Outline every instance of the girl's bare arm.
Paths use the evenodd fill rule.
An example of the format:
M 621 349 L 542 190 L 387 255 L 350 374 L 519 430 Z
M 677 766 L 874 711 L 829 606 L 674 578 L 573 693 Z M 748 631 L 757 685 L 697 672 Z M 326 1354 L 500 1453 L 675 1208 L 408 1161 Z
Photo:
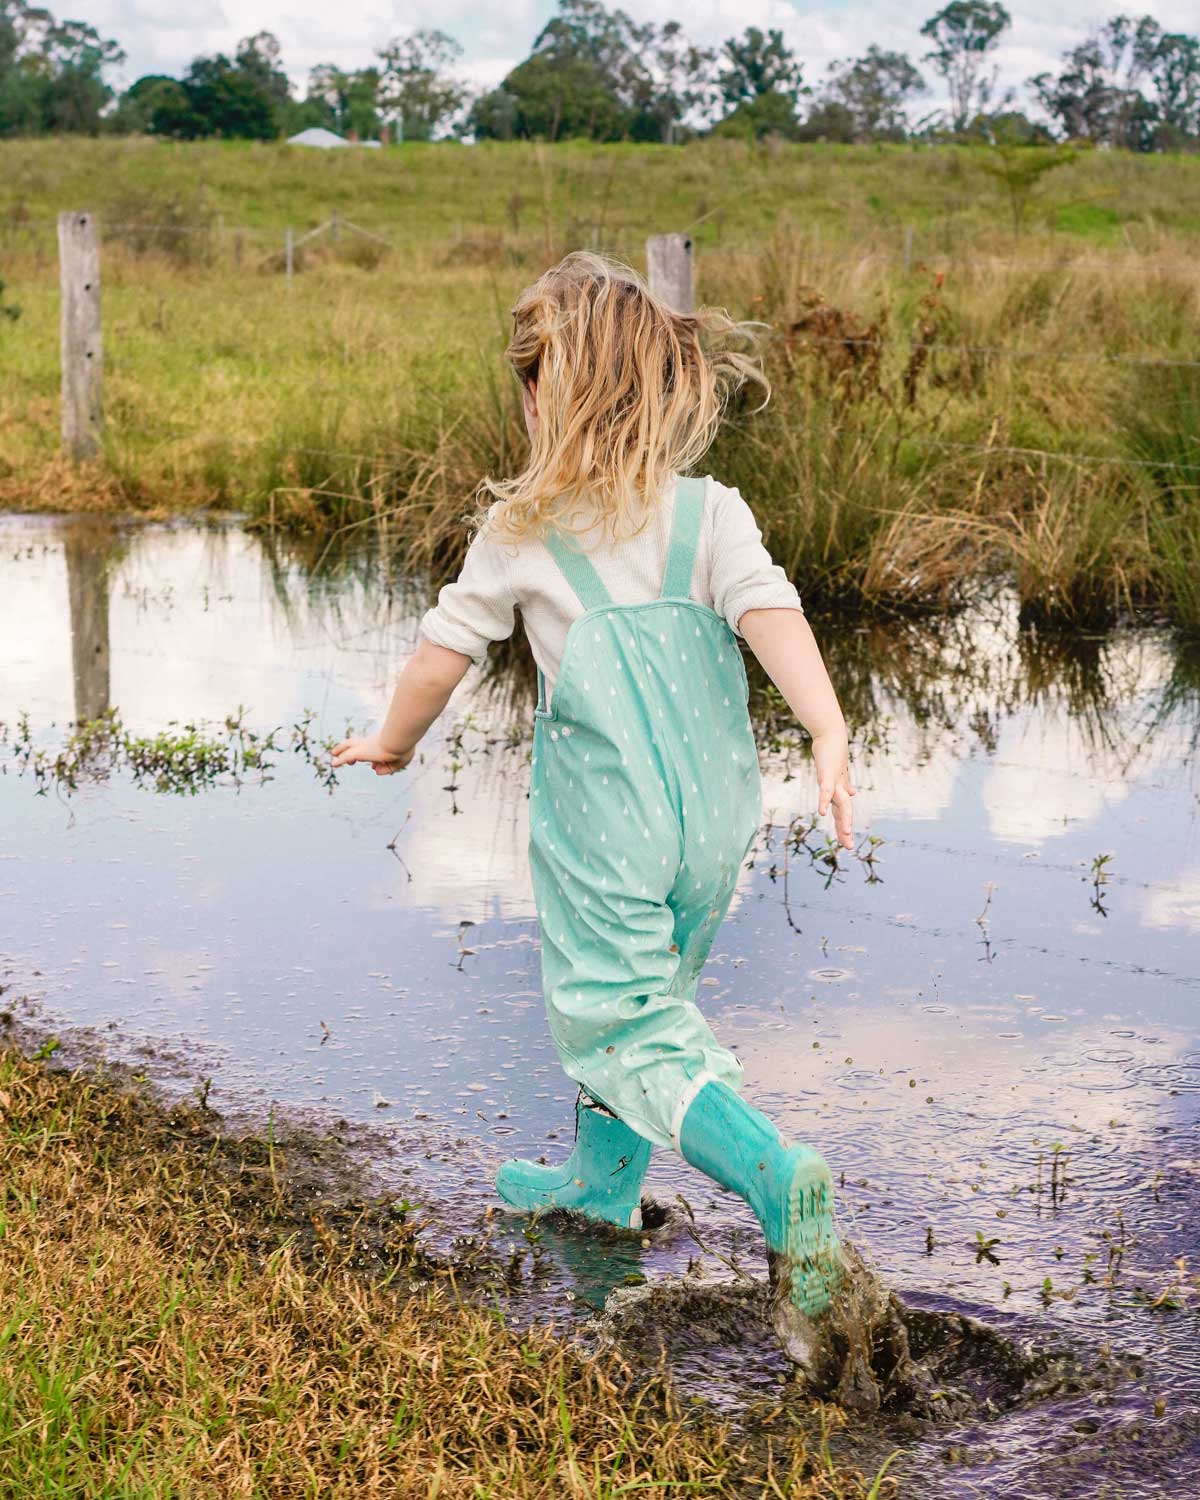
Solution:
M 844 718 L 812 631 L 805 616 L 799 610 L 780 608 L 748 609 L 738 620 L 738 629 L 796 717 L 811 735 L 819 786 L 819 814 L 823 817 L 832 806 L 835 829 L 840 843 L 847 849 L 853 848 L 851 800 L 854 794 L 848 771 L 848 738 Z
M 471 664 L 471 658 L 423 638 L 398 679 L 384 723 L 374 735 L 346 738 L 334 748 L 332 766 L 338 767 L 361 762 L 370 764 L 378 775 L 389 774 L 408 765 L 418 743 L 445 708 L 450 697 Z

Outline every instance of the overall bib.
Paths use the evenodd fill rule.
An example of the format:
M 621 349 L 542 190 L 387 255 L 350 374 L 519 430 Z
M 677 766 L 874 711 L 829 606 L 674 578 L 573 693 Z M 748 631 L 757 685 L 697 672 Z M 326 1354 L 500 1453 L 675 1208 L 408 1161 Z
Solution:
M 688 598 L 704 504 L 704 481 L 679 479 L 661 597 L 643 605 L 615 605 L 589 560 L 554 533 L 545 544 L 586 611 L 569 629 L 552 704 L 547 704 L 540 670 L 530 789 L 530 862 L 542 940 L 543 984 L 551 1032 L 567 1074 L 640 1136 L 661 1147 L 678 1149 L 680 1124 L 694 1098 L 709 1081 L 740 1088 L 742 1065 L 715 1037 L 695 1002 L 697 982 L 760 819 L 759 761 L 747 710 L 748 683 L 736 637 L 722 616 Z

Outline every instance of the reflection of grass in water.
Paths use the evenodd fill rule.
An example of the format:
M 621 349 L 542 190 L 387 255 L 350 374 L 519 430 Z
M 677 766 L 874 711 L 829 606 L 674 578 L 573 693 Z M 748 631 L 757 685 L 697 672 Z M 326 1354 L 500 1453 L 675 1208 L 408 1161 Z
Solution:
M 1165 731 L 1183 726 L 1196 740 L 1200 735 L 1200 653 L 1161 630 L 1130 628 L 1099 632 L 1016 629 L 1010 612 L 1001 599 L 995 605 L 942 617 L 884 622 L 831 618 L 813 623 L 852 732 L 855 754 L 860 760 L 888 747 L 888 724 L 901 711 L 918 730 L 929 749 L 952 744 L 968 731 L 992 750 L 1004 719 L 1061 709 L 1089 746 L 1121 755 L 1130 765 Z M 776 691 L 751 661 L 751 710 L 765 749 L 800 752 L 805 740 Z M 1148 699 L 1149 716 L 1130 717 L 1129 709 Z
M 37 746 L 27 714 L 20 717 L 14 727 L 0 724 L 0 746 L 7 744 L 20 773 L 32 776 L 39 796 L 54 788 L 70 794 L 84 784 L 106 780 L 118 773 L 128 773 L 134 784 L 164 794 L 193 794 L 226 781 L 236 784 L 251 776 L 266 779 L 280 753 L 301 755 L 331 792 L 337 780 L 329 761 L 330 741 L 314 742 L 311 733 L 315 716 L 309 712 L 287 731 L 280 727 L 259 735 L 245 726 L 243 709 L 215 729 L 199 724 L 171 725 L 151 736 L 136 736 L 126 729 L 116 711 L 77 725 L 56 751 Z
M 601 1500 L 624 1494 L 786 1495 L 795 1500 L 866 1500 L 868 1481 L 797 1435 L 737 1438 L 653 1371 L 634 1376 L 621 1359 L 582 1351 L 543 1328 L 511 1328 L 501 1300 L 509 1289 L 491 1236 L 451 1264 L 423 1250 L 408 1204 L 394 1197 L 356 1196 L 354 1164 L 333 1139 L 240 1136 L 203 1105 L 167 1106 L 103 1073 L 47 1070 L 10 1049 L 0 1052 L 0 1096 L 7 1116 L 0 1156 L 6 1187 L 6 1232 L 0 1239 L 0 1292 L 8 1324 L 0 1349 L 0 1447 L 11 1492 L 34 1495 L 52 1473 L 61 1492 L 128 1500 L 151 1493 L 227 1497 L 256 1493 L 345 1497 L 372 1494 L 545 1500 L 567 1494 Z M 750 1477 L 774 1474 L 773 1489 Z

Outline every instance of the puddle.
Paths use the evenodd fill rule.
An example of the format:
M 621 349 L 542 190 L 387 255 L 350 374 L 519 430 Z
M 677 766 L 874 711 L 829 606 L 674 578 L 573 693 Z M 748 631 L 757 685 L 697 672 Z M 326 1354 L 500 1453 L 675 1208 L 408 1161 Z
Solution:
M 804 757 L 775 723 L 764 738 L 764 826 L 700 986 L 700 1001 L 745 1064 L 748 1094 L 789 1133 L 818 1143 L 835 1169 L 843 1227 L 900 1302 L 911 1355 L 934 1387 L 967 1393 L 932 1409 L 919 1393 L 848 1421 L 833 1442 L 867 1455 L 892 1451 L 925 1498 L 1177 1495 L 1180 1464 L 1200 1456 L 1200 1336 L 1194 1290 L 1200 1221 L 1200 785 L 1195 758 L 1200 670 L 1153 630 L 1074 640 L 1020 636 L 1005 600 L 954 622 L 823 629 L 823 641 L 857 736 L 859 858 L 834 855 L 810 819 L 814 789 Z M 674 1329 L 667 1352 L 684 1385 L 746 1422 L 762 1400 L 803 1408 L 790 1369 L 751 1313 L 756 1287 L 729 1286 L 731 1263 L 756 1283 L 766 1276 L 754 1225 L 741 1205 L 665 1153 L 655 1155 L 646 1191 L 670 1212 L 643 1236 L 598 1236 L 498 1215 L 487 1180 L 505 1154 L 559 1156 L 570 1148 L 574 1097 L 546 1037 L 525 845 L 530 676 L 512 669 L 465 681 L 444 732 L 403 777 L 322 776 L 320 740 L 377 719 L 425 598 L 366 553 L 327 558 L 321 573 L 233 527 L 123 530 L 34 518 L 0 519 L 0 1003 L 46 1030 L 92 1037 L 181 1093 L 204 1087 L 215 1108 L 265 1117 L 273 1104 L 368 1128 L 378 1170 L 427 1203 L 444 1238 L 488 1232 L 514 1257 L 526 1312 L 583 1330 L 616 1292 L 648 1335 Z M 124 739 L 79 761 L 72 790 L 52 766 L 74 719 L 117 711 Z M 199 724 L 204 776 L 188 763 L 164 783 L 153 742 Z

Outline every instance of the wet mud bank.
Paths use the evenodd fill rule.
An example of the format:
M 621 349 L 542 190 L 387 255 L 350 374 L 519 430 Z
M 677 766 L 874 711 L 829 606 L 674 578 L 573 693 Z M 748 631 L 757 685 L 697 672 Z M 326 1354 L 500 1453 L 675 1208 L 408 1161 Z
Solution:
M 0 1380 L 11 1396 L 0 1411 L 0 1480 L 25 1494 L 50 1471 L 77 1493 L 129 1498 L 151 1487 L 224 1498 L 247 1493 L 468 1497 L 484 1492 L 531 1500 L 567 1494 L 672 1493 L 679 1488 L 739 1500 L 785 1493 L 793 1500 L 866 1500 L 872 1481 L 796 1432 L 734 1431 L 709 1404 L 686 1398 L 665 1373 L 639 1369 L 611 1348 L 602 1352 L 577 1323 L 552 1328 L 534 1316 L 492 1233 L 463 1234 L 445 1251 L 427 1249 L 415 1204 L 390 1192 L 370 1192 L 363 1164 L 344 1140 L 284 1121 L 265 1138 L 232 1129 L 206 1103 L 172 1101 L 142 1073 L 104 1059 L 77 1038 L 70 1068 L 48 1037 L 30 1054 L 32 1038 L 8 1011 L 0 1019 L 0 1163 L 6 1179 L 5 1235 L 0 1236 L 0 1287 L 11 1313 L 0 1348 Z M 72 1414 L 66 1422 L 35 1370 L 51 1370 Z
M 1145 1385 L 1145 1363 L 1118 1343 L 1082 1333 L 1071 1341 L 1034 1321 L 893 1289 L 853 1250 L 846 1288 L 833 1314 L 811 1329 L 812 1358 L 802 1367 L 784 1354 L 773 1326 L 769 1285 L 697 1235 L 689 1204 L 646 1199 L 644 1228 L 633 1233 L 591 1225 L 568 1213 L 516 1219 L 483 1200 L 478 1181 L 458 1198 L 440 1196 L 434 1176 L 456 1157 L 456 1142 L 436 1129 L 413 1129 L 401 1154 L 394 1136 L 344 1120 L 322 1120 L 314 1111 L 272 1111 L 267 1122 L 213 1108 L 184 1048 L 170 1054 L 142 1044 L 113 1049 L 113 1037 L 88 1028 L 54 1027 L 40 1006 L 7 993 L 0 1000 L 0 1049 L 62 1081 L 81 1078 L 127 1132 L 119 1148 L 220 1179 L 225 1213 L 207 1232 L 265 1261 L 286 1249 L 303 1267 L 347 1269 L 365 1286 L 412 1297 L 439 1285 L 454 1302 L 486 1311 L 515 1333 L 546 1328 L 585 1357 L 611 1361 L 632 1404 L 646 1391 L 661 1408 L 719 1424 L 745 1455 L 810 1454 L 813 1473 L 832 1464 L 854 1496 L 855 1475 L 890 1475 L 889 1493 L 944 1497 L 1002 1493 L 974 1477 L 1012 1444 L 1013 1424 L 1053 1436 L 1054 1464 L 1040 1493 L 1055 1497 L 1132 1493 L 1095 1472 L 1096 1443 L 1115 1441 L 1124 1466 L 1141 1473 L 1141 1454 L 1178 1461 L 1200 1437 L 1195 1415 L 1137 1423 L 1120 1414 L 1124 1395 Z M 698 1252 L 685 1275 L 644 1274 L 645 1255 L 690 1245 Z

